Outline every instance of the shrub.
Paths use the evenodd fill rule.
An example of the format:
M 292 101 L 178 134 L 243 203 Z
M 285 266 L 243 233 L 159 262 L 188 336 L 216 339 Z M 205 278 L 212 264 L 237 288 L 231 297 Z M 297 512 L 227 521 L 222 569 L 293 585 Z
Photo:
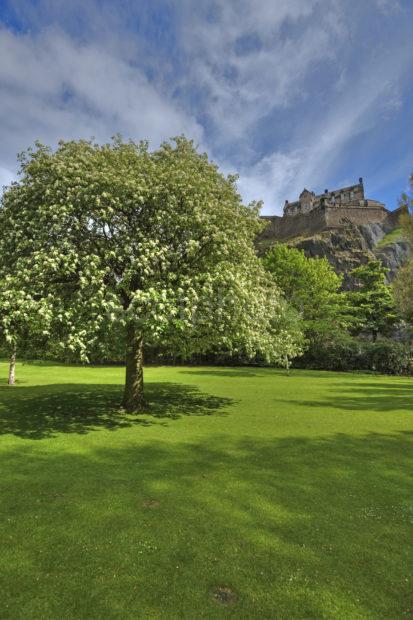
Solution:
M 404 374 L 411 374 L 412 370 L 412 356 L 413 352 L 409 346 L 403 343 L 388 339 L 380 339 L 375 342 L 369 342 L 365 344 L 364 351 L 364 356 L 365 364 L 367 368 L 381 373 L 401 375 Z
M 412 366 L 413 352 L 408 344 L 381 337 L 375 342 L 360 338 L 352 337 L 347 334 L 343 334 L 330 341 L 320 341 L 316 343 L 312 343 L 303 357 L 295 362 L 293 366 L 306 368 L 343 371 L 362 370 L 374 371 L 386 374 L 400 375 L 405 374 L 411 374 L 413 370 Z

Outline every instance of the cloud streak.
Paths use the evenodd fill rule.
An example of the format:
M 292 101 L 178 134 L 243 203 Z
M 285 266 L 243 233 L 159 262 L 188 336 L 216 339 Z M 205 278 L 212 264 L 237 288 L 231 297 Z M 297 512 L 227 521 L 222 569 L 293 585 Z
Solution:
M 182 36 L 186 52 L 192 56 L 186 82 L 202 91 L 205 112 L 215 130 L 215 139 L 222 142 L 232 141 L 240 138 L 273 108 L 290 106 L 297 98 L 304 99 L 306 94 L 305 81 L 308 70 L 317 63 L 334 57 L 333 43 L 337 36 L 343 36 L 346 30 L 340 22 L 340 13 L 335 3 L 327 0 L 323 3 L 323 12 L 319 12 L 320 2 L 316 0 L 273 1 L 263 0 L 258 11 L 253 0 L 229 1 L 219 3 L 214 16 L 207 23 L 205 13 L 198 14 L 193 20 L 188 18 L 184 20 L 185 25 Z
M 133 66 L 119 55 L 107 51 L 97 43 L 79 44 L 59 29 L 50 28 L 37 35 L 17 35 L 4 29 L 0 31 L 0 115 L 9 121 L 2 128 L 2 161 L 11 167 L 16 152 L 31 144 L 34 139 L 54 143 L 60 138 L 94 137 L 98 140 L 106 140 L 112 135 L 119 132 L 134 139 L 146 138 L 157 144 L 168 136 L 185 133 L 201 140 L 203 133 L 202 127 L 191 117 L 159 87 L 151 83 L 139 67 Z

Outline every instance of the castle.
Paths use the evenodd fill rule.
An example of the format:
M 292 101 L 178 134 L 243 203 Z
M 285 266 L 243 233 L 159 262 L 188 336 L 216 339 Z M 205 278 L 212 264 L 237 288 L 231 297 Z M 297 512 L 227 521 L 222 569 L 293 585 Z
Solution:
M 300 236 L 311 235 L 322 231 L 341 227 L 348 223 L 358 225 L 381 224 L 390 229 L 396 227 L 401 210 L 389 211 L 384 204 L 378 201 L 365 198 L 363 181 L 361 177 L 358 184 L 332 191 L 326 189 L 323 194 L 318 195 L 304 188 L 297 202 L 285 202 L 283 216 L 261 216 L 267 225 L 260 236 L 260 240 L 285 240 Z

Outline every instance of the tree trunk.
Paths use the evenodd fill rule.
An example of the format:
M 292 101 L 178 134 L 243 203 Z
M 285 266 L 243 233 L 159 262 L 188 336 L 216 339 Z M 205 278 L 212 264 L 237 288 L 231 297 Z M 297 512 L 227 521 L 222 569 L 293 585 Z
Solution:
M 14 385 L 15 383 L 15 376 L 16 356 L 16 347 L 14 346 L 12 350 L 9 362 L 9 370 L 8 381 L 8 385 Z
M 127 326 L 126 347 L 126 374 L 124 392 L 122 404 L 123 408 L 128 412 L 137 412 L 142 410 L 144 406 L 144 400 L 143 395 L 144 391 L 143 376 L 143 339 L 142 334 L 136 331 L 136 326 L 132 323 Z

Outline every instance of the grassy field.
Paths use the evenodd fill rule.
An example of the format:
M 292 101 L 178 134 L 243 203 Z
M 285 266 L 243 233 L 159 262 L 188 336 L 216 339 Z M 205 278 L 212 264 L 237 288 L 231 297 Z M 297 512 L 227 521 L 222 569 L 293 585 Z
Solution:
M 280 619 L 331 618 L 405 619 L 413 617 L 411 567 L 412 476 L 413 379 L 367 375 L 295 371 L 289 377 L 282 371 L 246 368 L 149 368 L 146 372 L 149 415 L 129 416 L 117 412 L 124 369 L 34 365 L 18 366 L 18 383 L 14 388 L 0 383 L 0 619 L 168 618 L 257 618 Z M 0 377 L 6 377 L 6 364 L 1 364 Z

